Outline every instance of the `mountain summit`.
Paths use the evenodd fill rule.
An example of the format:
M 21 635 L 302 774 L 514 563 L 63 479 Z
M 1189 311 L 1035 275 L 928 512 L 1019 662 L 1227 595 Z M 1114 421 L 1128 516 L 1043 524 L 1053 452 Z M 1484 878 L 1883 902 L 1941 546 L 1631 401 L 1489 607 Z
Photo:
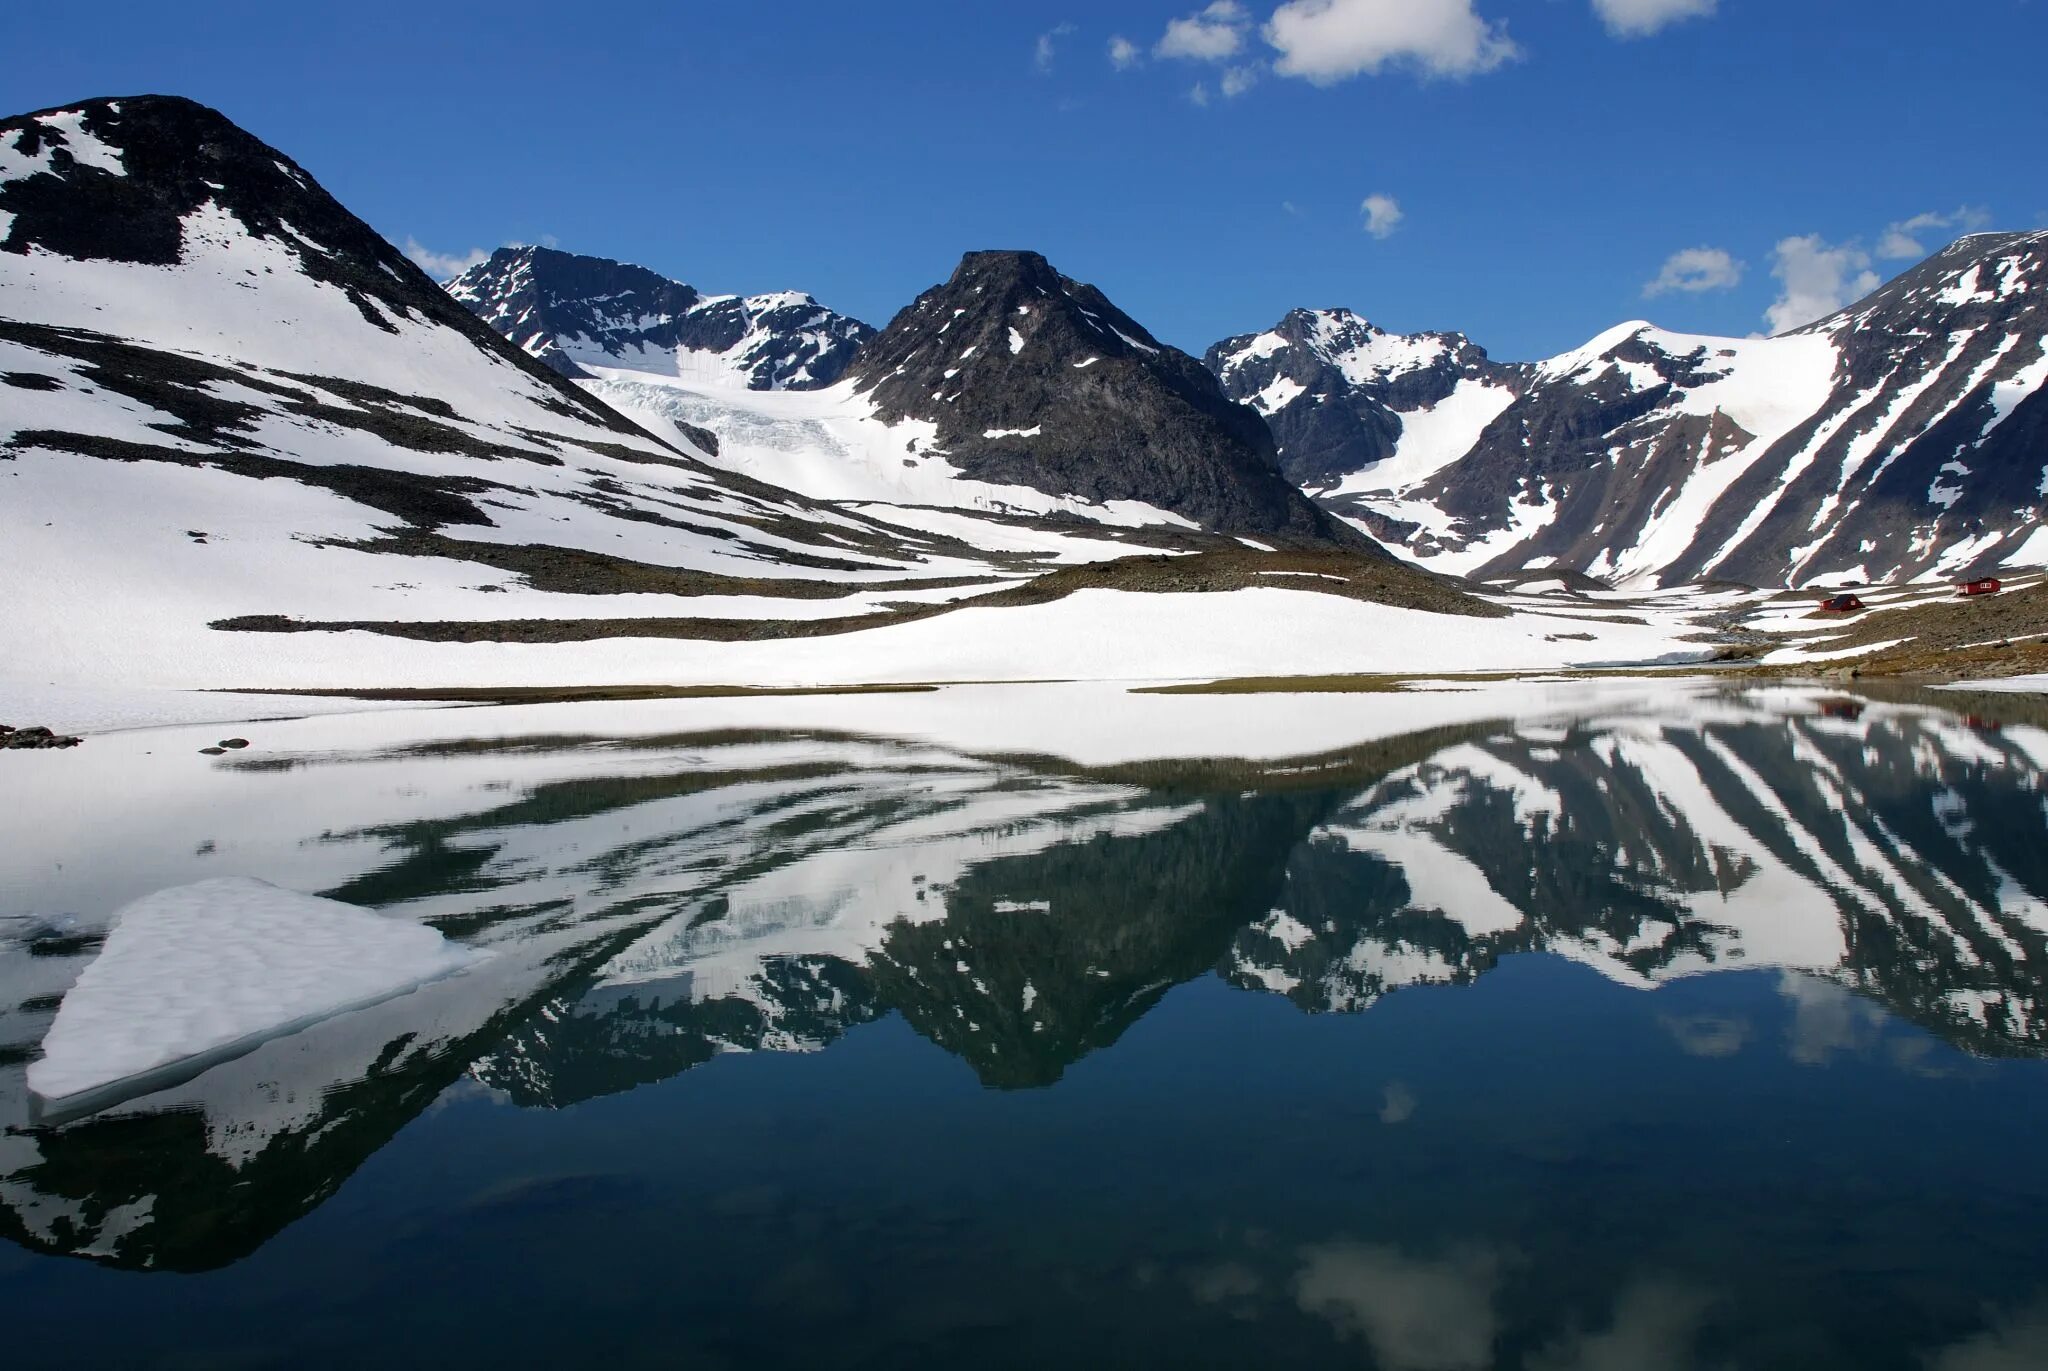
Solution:
M 1212 346 L 1203 359 L 1231 398 L 1248 403 L 1266 417 L 1277 441 L 1283 471 L 1296 483 L 1315 490 L 1337 485 L 1343 477 L 1391 458 L 1405 435 L 1413 440 L 1414 415 L 1469 413 L 1482 425 L 1515 397 L 1529 369 L 1496 362 L 1461 333 L 1394 334 L 1345 309 L 1295 309 L 1271 330 L 1229 338 Z M 1421 445 L 1410 441 L 1410 458 L 1419 458 Z
M 925 292 L 864 347 L 849 374 L 886 422 L 917 421 L 933 425 L 935 448 L 968 479 L 1023 487 L 1100 502 L 1140 501 L 1211 530 L 1364 546 L 1367 541 L 1306 500 L 1281 474 L 1270 433 L 1256 411 L 1231 401 L 1197 360 L 1163 344 L 1093 287 L 1064 277 L 1036 252 L 982 251 L 967 254 L 948 282 Z

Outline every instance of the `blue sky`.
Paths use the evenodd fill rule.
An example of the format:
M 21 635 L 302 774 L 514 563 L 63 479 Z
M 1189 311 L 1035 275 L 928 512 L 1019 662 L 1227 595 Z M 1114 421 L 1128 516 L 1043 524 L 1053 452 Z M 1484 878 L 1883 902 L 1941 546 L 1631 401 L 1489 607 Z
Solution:
M 2048 114 L 2039 55 L 2048 49 L 2048 0 L 1261 0 L 1026 3 L 942 0 L 409 4 L 103 3 L 35 6 L 10 14 L 0 102 L 11 113 L 104 93 L 177 92 L 214 105 L 297 159 L 386 236 L 450 258 L 516 240 L 636 261 L 713 291 L 799 288 L 878 325 L 975 247 L 1031 247 L 1105 292 L 1169 342 L 1197 351 L 1222 335 L 1266 327 L 1294 305 L 1349 305 L 1391 329 L 1458 329 L 1507 360 L 1549 355 L 1631 316 L 1689 330 L 1746 334 L 1811 313 L 1969 228 L 2048 225 Z

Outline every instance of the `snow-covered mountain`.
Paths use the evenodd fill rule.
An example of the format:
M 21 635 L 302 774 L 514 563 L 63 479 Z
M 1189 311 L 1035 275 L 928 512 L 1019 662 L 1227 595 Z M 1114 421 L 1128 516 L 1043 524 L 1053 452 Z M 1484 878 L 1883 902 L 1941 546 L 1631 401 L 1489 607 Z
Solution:
M 1233 395 L 1262 403 L 1277 431 L 1303 437 L 1349 430 L 1313 413 L 1333 401 L 1370 414 L 1390 409 L 1401 422 L 1385 446 L 1356 438 L 1308 454 L 1321 497 L 1428 566 L 1486 577 L 1541 566 L 1669 582 L 1720 577 L 1765 585 L 1866 581 L 2048 563 L 2048 536 L 2038 532 L 2048 481 L 2048 232 L 1969 235 L 1841 313 L 1776 338 L 1737 339 L 1679 335 L 1637 321 L 1614 328 L 1575 351 L 1486 380 L 1465 375 L 1437 401 L 1421 400 L 1411 369 L 1356 366 L 1341 385 L 1312 390 L 1300 366 L 1276 371 L 1262 361 L 1297 353 L 1279 331 L 1220 346 L 1210 357 Z M 1441 340 L 1380 337 L 1350 356 L 1430 352 Z
M 650 433 L 503 339 L 320 188 L 301 167 L 211 110 L 181 98 L 107 99 L 0 121 L 0 544 L 0 595 L 10 607 L 10 674 L 38 681 L 235 685 L 291 660 L 330 682 L 360 682 L 386 672 L 396 640 L 374 647 L 346 629 L 432 623 L 444 641 L 571 640 L 665 618 L 802 618 L 826 609 L 872 613 L 865 585 L 902 599 L 919 579 L 987 575 L 988 562 L 975 550 L 735 476 L 710 462 L 717 440 L 692 426 L 655 419 Z M 254 636 L 308 622 L 341 626 L 327 633 Z
M 1373 551 L 1368 539 L 1303 498 L 1278 470 L 1270 436 L 1256 413 L 1227 399 L 1197 361 L 1159 342 L 1093 288 L 1065 278 L 1034 252 L 968 253 L 950 280 L 926 292 L 847 360 L 858 327 L 833 315 L 819 323 L 810 302 L 759 312 L 754 332 L 702 334 L 701 314 L 724 319 L 747 302 L 701 302 L 694 292 L 644 270 L 545 250 L 505 250 L 450 288 L 520 347 L 580 379 L 592 393 L 629 414 L 703 428 L 717 436 L 717 460 L 735 471 L 921 528 L 944 528 L 977 545 L 1013 547 L 1018 523 L 1071 532 L 1088 525 L 1145 530 L 1175 547 L 1191 532 L 1251 534 Z M 838 386 L 818 385 L 845 370 Z
M 1375 480 L 1389 485 L 1418 480 L 1470 448 L 1480 431 L 1516 397 L 1530 369 L 1496 362 L 1462 334 L 1393 334 L 1344 309 L 1297 310 L 1266 332 L 1235 337 L 1213 345 L 1203 359 L 1231 397 L 1256 407 L 1273 429 L 1284 473 L 1311 492 L 1335 486 L 1352 473 L 1370 469 Z
M 835 383 L 874 329 L 794 291 L 752 296 L 708 295 L 641 267 L 534 246 L 505 247 L 449 284 L 448 292 L 534 358 L 568 377 L 586 376 L 585 364 L 688 378 L 704 384 L 742 386 L 753 390 L 814 389 Z

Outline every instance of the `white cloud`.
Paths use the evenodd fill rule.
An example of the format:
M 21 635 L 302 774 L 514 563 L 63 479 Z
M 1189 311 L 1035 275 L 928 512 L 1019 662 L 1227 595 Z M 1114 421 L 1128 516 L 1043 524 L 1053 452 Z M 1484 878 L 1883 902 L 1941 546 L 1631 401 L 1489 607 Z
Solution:
M 1205 83 L 1198 82 L 1188 90 L 1188 99 L 1197 106 L 1205 107 L 1210 104 L 1210 93 Z
M 1984 207 L 1964 206 L 1949 214 L 1925 213 L 1888 225 L 1876 247 L 1876 255 L 1883 259 L 1917 259 L 1927 256 L 1929 249 L 1921 242 L 1921 235 L 1933 230 L 1972 232 L 1990 222 L 1990 215 Z
M 1060 40 L 1075 33 L 1075 26 L 1069 22 L 1064 22 L 1037 37 L 1034 49 L 1034 65 L 1039 74 L 1050 74 L 1054 65 Z
M 1601 1332 L 1577 1331 L 1532 1354 L 1527 1363 L 1529 1371 L 1638 1371 L 1642 1368 L 1659 1368 L 1663 1371 L 1688 1371 L 1700 1365 L 1695 1344 L 1705 1316 L 1714 1301 L 1706 1293 L 1666 1281 L 1643 1280 L 1624 1290 L 1616 1300 L 1612 1326 Z
M 1881 279 L 1870 269 L 1870 255 L 1855 244 L 1828 245 L 1818 234 L 1783 239 L 1774 249 L 1772 275 L 1782 283 L 1781 295 L 1764 314 L 1772 334 L 1785 332 L 1828 316 L 1878 287 Z
M 1234 56 L 1242 49 L 1248 14 L 1236 0 L 1216 0 L 1205 9 L 1195 14 L 1170 21 L 1163 35 L 1153 49 L 1156 57 L 1221 62 Z
M 1290 0 L 1278 7 L 1263 31 L 1267 42 L 1281 53 L 1274 70 L 1325 86 L 1361 74 L 1377 74 L 1388 65 L 1410 64 L 1429 77 L 1463 77 L 1492 70 L 1521 54 L 1501 24 L 1479 17 L 1471 0 Z
M 1281 206 L 1284 212 L 1291 217 L 1301 217 L 1302 211 L 1295 202 L 1289 200 L 1283 201 Z
M 1695 293 L 1732 289 L 1740 283 L 1746 266 L 1723 249 L 1702 246 L 1678 251 L 1667 258 L 1658 276 L 1642 288 L 1644 297 L 1655 297 L 1672 292 Z
M 1384 240 L 1394 233 L 1404 218 L 1404 212 L 1395 197 L 1380 193 L 1375 193 L 1365 198 L 1360 207 L 1365 231 L 1374 238 Z
M 1112 66 L 1119 71 L 1128 69 L 1138 64 L 1141 59 L 1140 51 L 1136 44 L 1121 35 L 1115 35 L 1110 38 L 1107 51 Z
M 464 253 L 446 254 L 434 251 L 419 243 L 415 238 L 408 235 L 401 248 L 404 255 L 437 280 L 450 280 L 488 260 L 490 252 L 481 248 L 473 248 Z
M 1481 1371 L 1493 1365 L 1497 1317 L 1493 1306 L 1501 1261 L 1485 1251 L 1464 1252 L 1440 1261 L 1417 1260 L 1391 1249 L 1358 1244 L 1336 1243 L 1302 1250 L 1303 1265 L 1294 1282 L 1295 1301 L 1303 1311 L 1328 1320 L 1340 1335 L 1355 1336 L 1371 1348 L 1375 1364 L 1387 1371 Z
M 1259 74 L 1259 67 L 1247 65 L 1232 67 L 1226 70 L 1219 83 L 1223 95 L 1227 98 L 1234 98 L 1243 94 L 1249 90 L 1256 84 Z
M 1672 24 L 1693 18 L 1712 16 L 1716 11 L 1718 0 L 1592 0 L 1593 7 L 1611 34 L 1621 39 L 1648 36 Z

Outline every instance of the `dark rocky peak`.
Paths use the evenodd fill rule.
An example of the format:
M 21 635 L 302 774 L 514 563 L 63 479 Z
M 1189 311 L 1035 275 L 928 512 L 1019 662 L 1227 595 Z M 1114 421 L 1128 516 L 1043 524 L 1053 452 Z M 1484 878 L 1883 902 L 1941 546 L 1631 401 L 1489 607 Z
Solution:
M 818 388 L 838 381 L 873 328 L 828 309 L 808 295 L 793 291 L 753 296 L 711 296 L 640 266 L 534 246 L 505 247 L 448 285 L 449 293 L 532 357 L 565 376 L 585 376 L 587 364 L 727 381 L 757 390 Z
M 422 270 L 326 192 L 304 169 L 212 108 L 178 96 L 143 95 L 91 100 L 0 120 L 0 251 L 26 255 L 33 249 L 80 260 L 167 266 L 185 262 L 202 241 L 215 249 L 236 233 L 285 245 L 302 276 L 343 291 L 369 325 L 390 334 L 406 321 L 451 328 L 503 361 L 543 379 L 561 400 L 605 427 L 638 433 L 626 420 L 531 361 L 454 301 Z
M 139 96 L 96 100 L 0 120 L 0 210 L 11 215 L 0 250 L 24 254 L 35 248 L 76 259 L 166 265 L 184 260 L 192 217 L 208 205 L 237 222 L 246 235 L 295 243 L 304 275 L 345 289 L 370 321 L 388 330 L 391 322 L 368 301 L 399 315 L 424 315 L 461 323 L 423 272 L 325 192 L 301 167 L 212 109 L 178 96 Z
M 1305 500 L 1279 471 L 1271 435 L 1256 412 L 1229 399 L 1200 361 L 1162 343 L 1094 287 L 1063 276 L 1038 253 L 1019 251 L 969 252 L 947 282 L 924 293 L 864 348 L 850 374 L 886 421 L 922 420 L 935 426 L 933 449 L 971 479 L 1025 486 L 1086 502 L 1137 501 L 1185 518 L 1207 529 L 1364 546 L 1367 540 Z

